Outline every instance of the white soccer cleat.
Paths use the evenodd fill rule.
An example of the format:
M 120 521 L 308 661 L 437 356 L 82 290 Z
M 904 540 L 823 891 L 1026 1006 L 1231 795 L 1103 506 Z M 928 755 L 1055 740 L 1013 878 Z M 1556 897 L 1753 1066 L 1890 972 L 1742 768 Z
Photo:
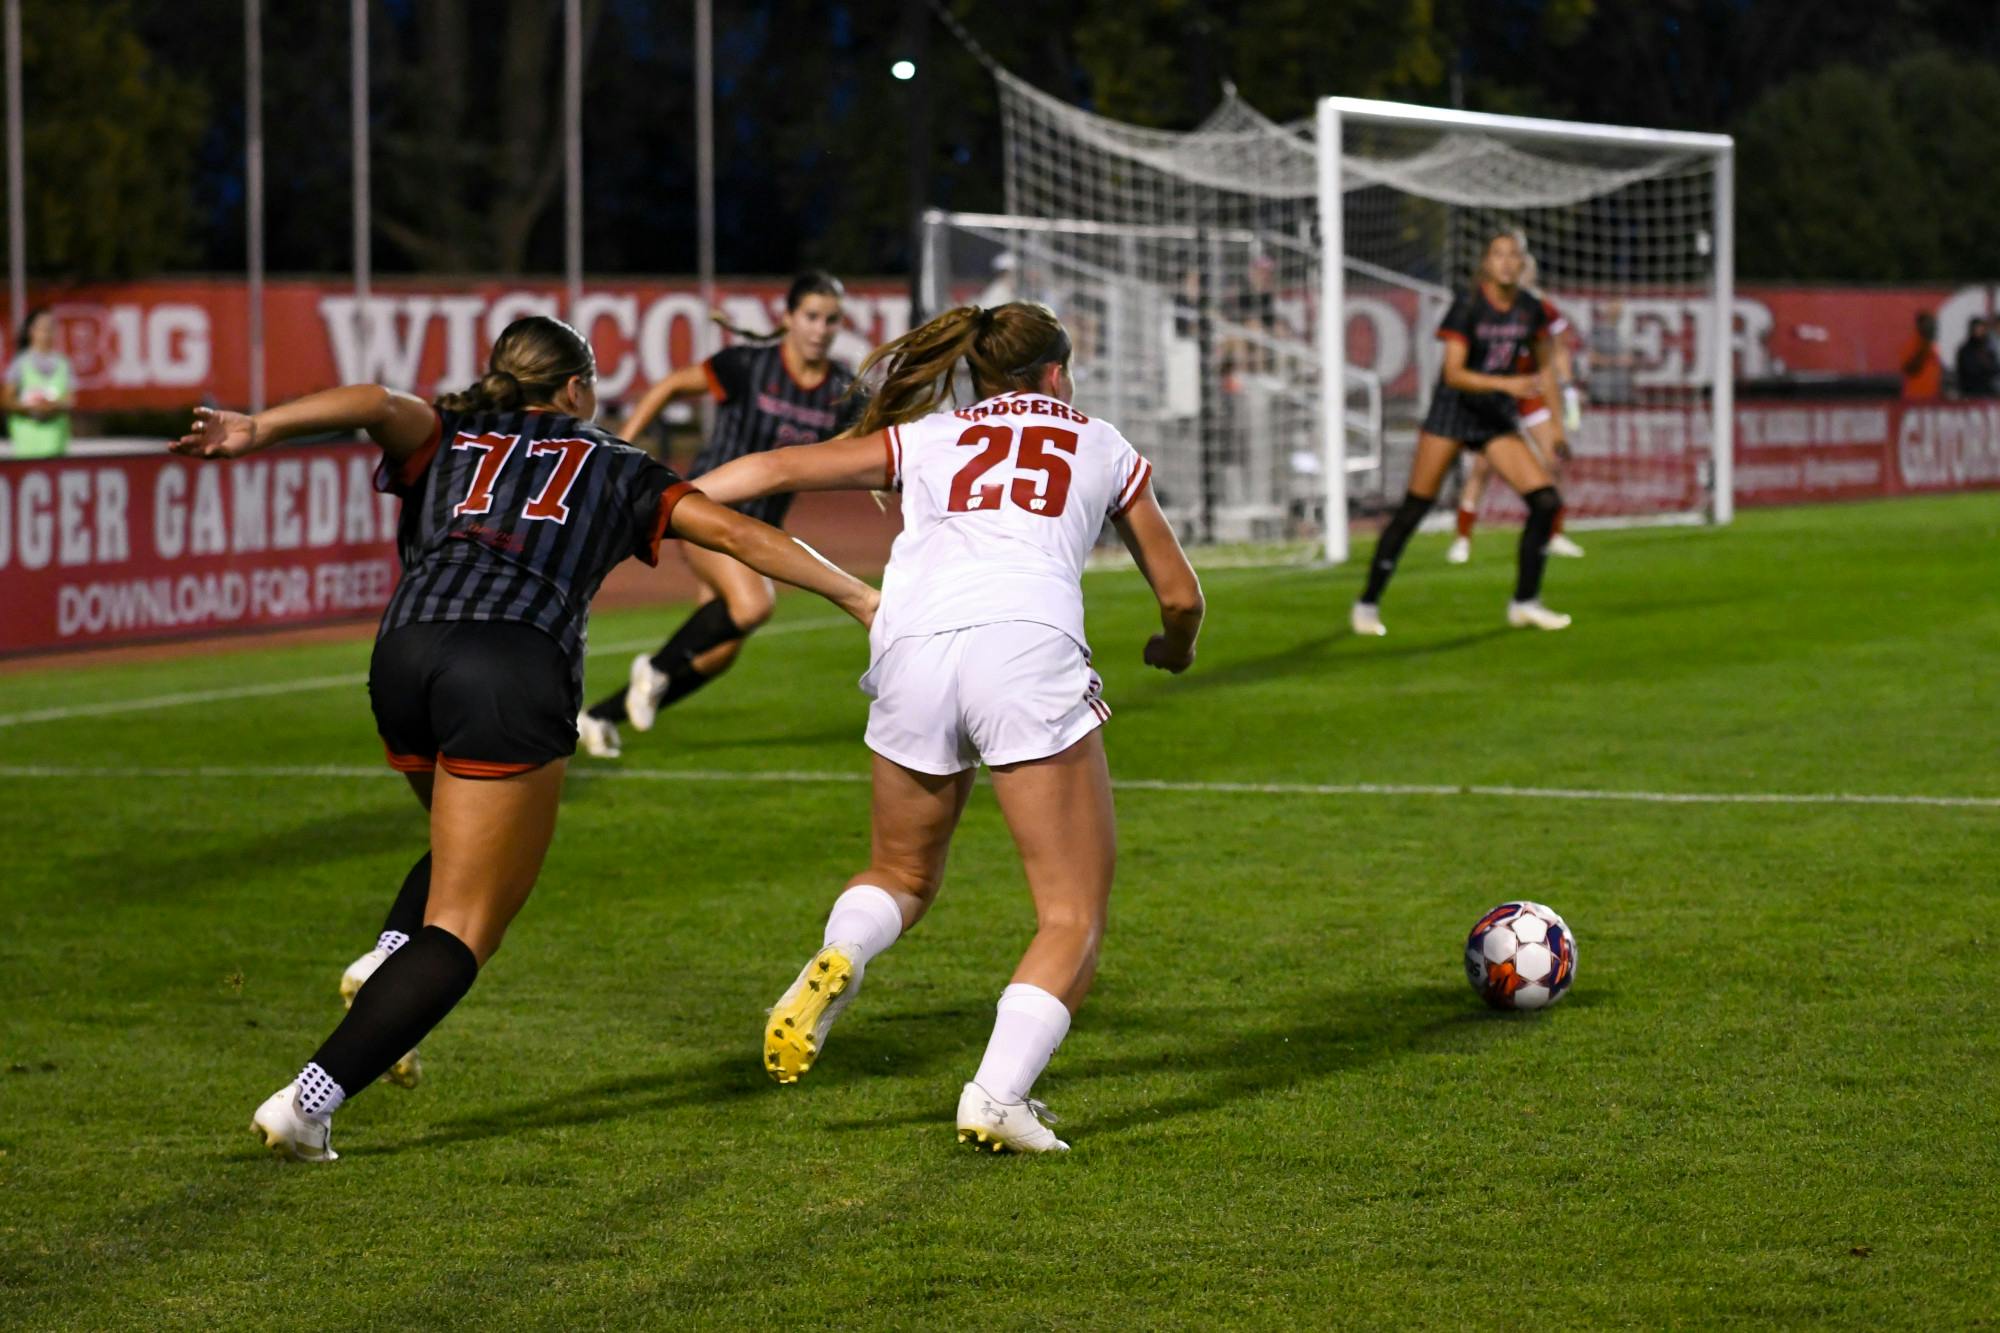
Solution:
M 1057 1137 L 1045 1124 L 1057 1120 L 1044 1104 L 1031 1098 L 1011 1103 L 994 1100 L 976 1083 L 969 1082 L 963 1087 L 956 1117 L 958 1141 L 996 1152 L 1008 1151 L 1038 1153 L 1069 1151 L 1069 1145 Z
M 377 946 L 351 963 L 342 974 L 339 987 L 344 1006 L 351 1009 L 354 999 L 364 984 L 390 955 L 389 951 Z M 422 1067 L 418 1050 L 412 1049 L 397 1061 L 382 1077 L 382 1081 L 406 1088 L 416 1088 L 422 1079 Z
M 818 1058 L 831 1027 L 857 994 L 864 967 L 853 961 L 854 949 L 836 943 L 819 950 L 769 1012 L 764 1033 L 764 1064 L 771 1077 L 782 1084 L 796 1083 Z
M 579 740 L 586 752 L 595 757 L 611 759 L 620 757 L 622 753 L 618 730 L 615 724 L 607 720 L 596 718 L 586 712 L 579 715 L 577 722 Z
M 634 658 L 631 664 L 625 701 L 628 720 L 635 729 L 643 733 L 651 730 L 657 717 L 659 700 L 663 698 L 670 682 L 668 675 L 654 667 L 648 654 L 640 654 Z
M 1445 557 L 1448 563 L 1459 565 L 1468 563 L 1470 556 L 1470 539 L 1464 536 L 1460 536 L 1455 538 L 1448 548 Z
M 1568 558 L 1582 558 L 1585 554 L 1585 550 L 1565 534 L 1557 534 L 1551 538 L 1544 548 L 1546 555 Z
M 254 1113 L 251 1127 L 268 1149 L 279 1156 L 298 1161 L 327 1162 L 337 1160 L 338 1155 L 330 1146 L 330 1116 L 309 1116 L 299 1110 L 296 1101 L 296 1081 L 273 1093 Z
M 1507 614 L 1508 625 L 1515 628 L 1535 628 L 1551 631 L 1565 629 L 1573 622 L 1569 615 L 1552 611 L 1537 601 L 1513 601 L 1509 603 Z
M 1378 606 L 1357 602 L 1352 607 L 1350 613 L 1350 627 L 1355 634 L 1366 636 L 1386 636 L 1386 629 L 1381 620 Z

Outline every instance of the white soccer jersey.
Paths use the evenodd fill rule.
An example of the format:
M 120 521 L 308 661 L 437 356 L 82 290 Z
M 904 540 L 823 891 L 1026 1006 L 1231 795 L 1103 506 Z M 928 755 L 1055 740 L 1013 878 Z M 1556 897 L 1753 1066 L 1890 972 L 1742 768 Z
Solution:
M 1028 621 L 1052 626 L 1086 646 L 1081 581 L 1084 564 L 1106 520 L 1121 514 L 1138 498 L 1151 472 L 1150 466 L 1113 426 L 1040 394 L 1017 391 L 887 430 L 890 484 L 902 492 L 903 530 L 893 544 L 872 639 L 877 655 L 898 639 L 1005 621 Z

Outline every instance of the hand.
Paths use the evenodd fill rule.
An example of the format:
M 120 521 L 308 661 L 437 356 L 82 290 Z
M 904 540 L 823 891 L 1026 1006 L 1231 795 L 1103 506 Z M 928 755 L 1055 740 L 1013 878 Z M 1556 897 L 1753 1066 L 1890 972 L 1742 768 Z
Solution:
M 228 459 L 241 456 L 256 449 L 257 433 L 254 418 L 245 414 L 204 407 L 195 408 L 193 425 L 189 432 L 169 446 L 172 452 L 191 457 Z
M 1192 645 L 1181 652 L 1174 651 L 1165 634 L 1155 634 L 1148 641 L 1143 652 L 1143 660 L 1149 666 L 1179 675 L 1192 665 L 1195 654 Z
M 1531 374 L 1500 377 L 1502 391 L 1517 399 L 1522 400 L 1539 397 L 1542 387 L 1540 377 Z
M 1565 438 L 1557 440 L 1553 446 L 1552 452 L 1557 460 L 1566 462 L 1573 456 L 1569 441 Z

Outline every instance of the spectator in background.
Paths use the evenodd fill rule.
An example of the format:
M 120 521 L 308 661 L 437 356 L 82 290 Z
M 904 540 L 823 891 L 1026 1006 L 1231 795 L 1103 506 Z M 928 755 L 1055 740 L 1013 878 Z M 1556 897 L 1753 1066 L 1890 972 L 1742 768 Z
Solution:
M 1633 369 L 1636 358 L 1625 350 L 1620 325 L 1622 318 L 1622 303 L 1615 299 L 1597 303 L 1587 337 L 1584 341 L 1585 367 L 1583 374 L 1588 399 L 1592 404 L 1609 405 L 1630 404 L 1636 401 Z
M 1905 400 L 1935 400 L 1941 396 L 1943 385 L 1943 363 L 1936 347 L 1937 323 L 1934 315 L 1927 311 L 1916 314 L 1916 331 L 1902 353 L 1899 364 L 1902 377 L 1901 397 Z
M 1963 397 L 1991 397 L 2000 391 L 2000 358 L 1996 358 L 1990 339 L 1987 320 L 1975 317 L 1970 323 L 1966 339 L 1957 351 L 1955 365 L 1958 392 Z
M 74 406 L 75 377 L 72 367 L 57 345 L 58 329 L 52 314 L 46 309 L 31 310 L 20 332 L 17 355 L 7 370 L 3 390 L 12 458 L 46 458 L 65 454 L 70 436 L 70 414 Z

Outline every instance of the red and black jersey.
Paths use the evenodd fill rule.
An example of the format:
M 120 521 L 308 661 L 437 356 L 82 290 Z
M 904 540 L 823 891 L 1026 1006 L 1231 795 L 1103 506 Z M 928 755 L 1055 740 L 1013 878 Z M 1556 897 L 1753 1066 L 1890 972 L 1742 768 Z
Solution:
M 548 633 L 564 650 L 580 683 L 590 601 L 610 569 L 629 556 L 654 564 L 674 505 L 693 488 L 651 457 L 587 422 L 551 410 L 462 414 L 440 410 L 432 441 L 400 465 L 383 462 L 376 486 L 404 500 L 397 541 L 404 571 L 383 616 L 377 638 L 408 624 L 447 621 L 504 621 L 531 625 Z
M 735 345 L 718 352 L 704 363 L 711 390 L 720 404 L 712 433 L 689 469 L 693 478 L 736 458 L 785 446 L 827 440 L 847 428 L 859 416 L 864 404 L 859 396 L 846 396 L 854 377 L 850 368 L 832 362 L 820 383 L 809 388 L 799 383 L 784 360 L 780 343 Z M 790 495 L 766 497 L 736 507 L 743 512 L 775 524 L 781 522 L 792 499 Z
M 1519 288 L 1507 307 L 1496 306 L 1480 288 L 1457 295 L 1436 332 L 1440 340 L 1459 341 L 1467 346 L 1465 368 L 1476 373 L 1499 376 L 1523 373 L 1522 357 L 1532 370 L 1535 344 L 1548 332 L 1549 309 L 1539 297 Z M 1459 441 L 1477 441 L 1514 430 L 1519 422 L 1515 398 L 1501 392 L 1466 393 L 1445 385 L 1440 376 L 1423 429 Z

